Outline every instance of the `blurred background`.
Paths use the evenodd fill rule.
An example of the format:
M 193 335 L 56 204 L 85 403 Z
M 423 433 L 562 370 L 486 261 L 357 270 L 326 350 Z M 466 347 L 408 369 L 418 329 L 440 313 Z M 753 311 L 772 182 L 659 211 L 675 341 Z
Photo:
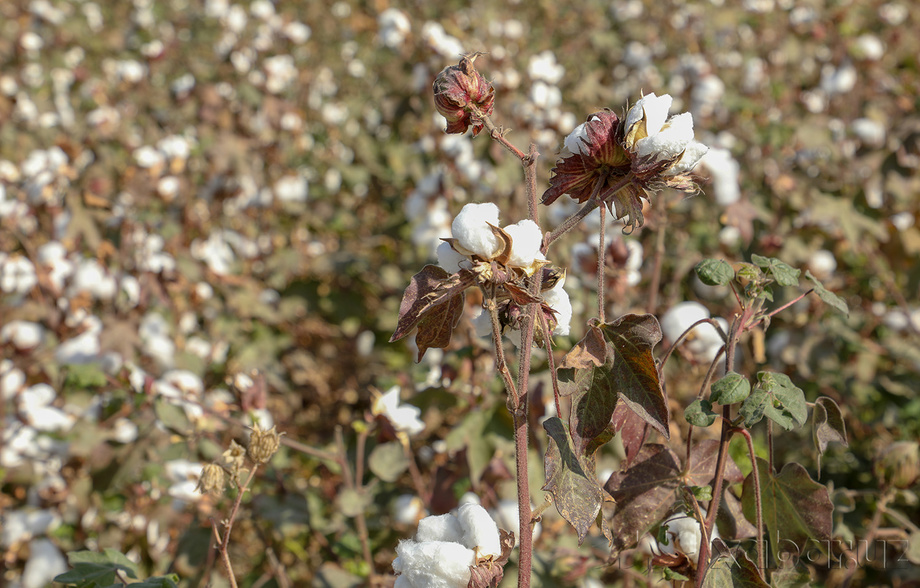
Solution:
M 38 587 L 66 569 L 66 551 L 114 547 L 150 574 L 179 573 L 185 586 L 204 586 L 211 565 L 209 516 L 222 517 L 229 502 L 193 493 L 201 464 L 213 459 L 253 421 L 277 425 L 291 442 L 260 475 L 234 532 L 233 561 L 243 585 L 360 586 L 375 572 L 387 587 L 396 542 L 413 534 L 419 516 L 447 512 L 470 490 L 491 510 L 514 498 L 512 433 L 489 347 L 464 319 L 447 351 L 430 351 L 418 365 L 411 339 L 390 344 L 403 289 L 449 233 L 452 218 L 466 202 L 496 202 L 506 224 L 525 217 L 521 164 L 486 136 L 445 135 L 430 94 L 434 75 L 470 50 L 486 52 L 475 64 L 496 89 L 495 121 L 520 149 L 536 142 L 541 192 L 566 135 L 595 110 L 622 112 L 645 92 L 674 96 L 673 112 L 692 112 L 697 139 L 712 147 L 698 171 L 702 194 L 659 193 L 646 211 L 646 226 L 627 236 L 612 222 L 606 252 L 608 317 L 630 312 L 663 313 L 687 300 L 730 320 L 736 304 L 730 291 L 699 284 L 691 268 L 706 256 L 744 262 L 755 252 L 810 271 L 850 304 L 847 318 L 810 296 L 777 316 L 762 338 L 744 342 L 742 369 L 786 371 L 811 401 L 824 394 L 840 403 L 850 446 L 832 445 L 822 460 L 821 482 L 832 486 L 836 538 L 861 538 L 880 497 L 873 461 L 896 441 L 916 442 L 920 433 L 920 115 L 920 25 L 909 1 L 639 1 L 461 3 L 253 0 L 13 0 L 0 3 L 0 513 L 1 585 Z M 535 586 L 635 585 L 643 579 L 603 564 L 605 542 L 594 537 L 579 549 L 574 532 L 549 509 L 536 544 Z M 554 246 L 550 259 L 566 269 L 575 311 L 571 337 L 556 338 L 557 358 L 581 337 L 593 307 L 597 216 Z M 707 367 L 696 346 L 670 360 L 667 371 L 675 437 Z M 880 524 L 920 552 L 916 482 L 891 498 Z M 542 429 L 548 376 L 545 355 L 535 361 L 533 500 L 542 504 Z M 815 450 L 807 427 L 777 437 L 777 462 L 799 461 L 817 479 Z M 372 402 L 393 386 L 425 426 L 402 430 Z M 916 565 L 895 569 L 868 563 L 855 576 L 865 585 L 888 585 L 917 577 Z M 565 197 L 540 213 L 546 231 L 575 210 Z M 341 463 L 366 463 L 363 486 L 347 491 Z M 622 457 L 614 442 L 599 464 L 609 475 Z M 823 568 L 815 576 L 834 586 L 841 577 Z M 368 519 L 364 544 L 354 517 L 361 511 Z M 751 469 L 739 442 L 736 459 L 745 473 Z M 800 292 L 778 289 L 777 306 Z

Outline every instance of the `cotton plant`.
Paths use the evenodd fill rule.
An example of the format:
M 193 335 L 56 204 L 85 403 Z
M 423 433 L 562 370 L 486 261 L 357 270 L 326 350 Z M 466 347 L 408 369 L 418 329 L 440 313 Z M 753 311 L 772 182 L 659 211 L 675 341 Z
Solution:
M 414 334 L 419 362 L 429 349 L 450 349 L 453 330 L 470 314 L 475 332 L 491 337 L 496 370 L 504 385 L 515 435 L 519 588 L 531 584 L 534 528 L 545 506 L 551 503 L 583 542 L 596 524 L 609 543 L 612 557 L 636 546 L 640 537 L 658 525 L 666 531 L 655 552 L 671 578 L 687 580 L 680 570 L 695 576 L 696 585 L 703 585 L 711 561 L 715 519 L 727 484 L 744 483 L 745 514 L 755 512 L 757 568 L 748 559 L 754 574 L 765 568 L 761 470 L 748 429 L 764 419 L 788 429 L 803 425 L 808 415 L 804 395 L 784 373 L 760 372 L 754 385 L 734 370 L 742 333 L 758 330 L 792 302 L 769 311 L 773 285 L 795 287 L 801 272 L 774 258 L 752 255 L 750 262 L 703 261 L 694 269 L 701 284 L 733 292 L 740 308 L 730 321 L 711 317 L 708 308 L 691 301 L 676 304 L 658 320 L 654 314 L 660 274 L 658 254 L 647 313 L 607 318 L 607 257 L 619 254 L 624 278 L 616 284 L 616 292 L 641 285 L 642 247 L 619 241 L 607 248 L 608 214 L 629 234 L 645 226 L 645 208 L 667 190 L 697 194 L 697 166 L 710 150 L 695 138 L 693 114 L 670 112 L 675 100 L 668 94 L 647 93 L 620 114 L 607 108 L 593 113 L 562 140 L 547 190 L 537 194 L 537 146 L 524 152 L 506 139 L 504 130 L 492 121 L 496 100 L 495 89 L 475 67 L 478 51 L 441 71 L 433 85 L 435 107 L 446 122 L 447 134 L 486 135 L 521 161 L 527 218 L 502 222 L 503 210 L 491 202 L 468 203 L 458 211 L 436 251 L 438 265 L 427 265 L 413 276 L 402 298 L 392 342 Z M 461 515 L 423 518 L 415 540 L 401 542 L 394 565 L 397 587 L 498 585 L 471 572 L 487 560 L 463 537 Z M 530 373 L 534 348 L 545 348 L 553 408 L 540 423 L 546 435 L 544 460 L 546 504 L 536 509 L 531 506 L 528 467 Z M 689 428 L 678 454 L 668 443 L 674 428 L 662 383 L 665 363 L 676 348 L 708 367 L 697 398 L 683 412 Z M 576 259 L 579 287 L 595 255 L 597 315 L 589 321 L 583 335 L 557 364 L 553 348 L 572 332 L 572 304 L 564 288 L 566 269 L 553 264 L 553 259 Z M 625 458 L 620 468 L 597 481 L 597 451 L 615 435 L 621 436 Z M 728 454 L 728 443 L 735 434 L 746 437 L 753 471 L 747 481 Z M 571 256 L 557 255 L 552 246 L 582 222 L 597 235 L 577 245 Z M 530 77 L 543 83 L 566 74 L 552 59 L 532 60 Z M 812 293 L 845 313 L 847 305 L 808 273 L 815 286 L 795 300 Z M 723 408 L 720 439 L 693 439 L 693 430 L 716 424 L 715 404 Z M 482 307 L 468 314 L 464 294 L 471 287 L 482 291 Z M 505 337 L 516 346 L 517 377 L 513 376 L 505 354 Z M 831 505 L 823 486 L 819 517 L 829 517 Z M 550 207 L 551 227 L 540 226 L 540 204 Z M 731 205 L 737 194 L 720 186 L 721 201 Z M 670 346 L 660 359 L 652 351 L 665 338 Z M 836 406 L 830 398 L 821 398 L 821 408 L 830 411 Z M 551 105 L 554 93 L 546 91 L 537 98 Z M 671 517 L 676 507 L 693 515 Z M 612 498 L 615 517 L 605 516 Z M 733 558 L 748 558 L 736 546 Z M 653 432 L 662 443 L 646 443 Z

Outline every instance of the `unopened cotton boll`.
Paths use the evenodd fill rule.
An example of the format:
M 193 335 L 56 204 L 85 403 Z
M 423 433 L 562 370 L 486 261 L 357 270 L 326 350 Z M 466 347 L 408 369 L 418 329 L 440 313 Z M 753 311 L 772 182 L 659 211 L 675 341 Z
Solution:
M 526 219 L 504 228 L 504 230 L 512 240 L 511 252 L 508 264 L 517 267 L 529 267 L 537 260 L 546 260 L 545 256 L 540 251 L 543 238 L 542 232 L 537 224 L 533 220 Z
M 484 203 L 480 204 L 472 203 L 464 206 L 454 220 L 451 226 L 453 237 L 458 240 L 460 246 L 475 254 L 487 258 L 491 258 L 498 252 L 500 245 L 499 239 L 493 232 L 490 226 L 499 226 L 499 209 L 494 203 Z
M 458 509 L 457 517 L 463 530 L 463 544 L 476 552 L 480 558 L 492 556 L 497 559 L 501 556 L 501 550 L 500 537 L 496 523 L 484 508 L 476 504 L 464 504 Z

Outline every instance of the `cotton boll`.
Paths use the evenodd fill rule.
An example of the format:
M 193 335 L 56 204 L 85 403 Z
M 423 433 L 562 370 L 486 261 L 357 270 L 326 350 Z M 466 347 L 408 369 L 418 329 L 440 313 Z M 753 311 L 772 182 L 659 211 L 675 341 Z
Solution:
M 640 99 L 628 112 L 625 127 L 627 131 L 636 123 L 645 119 L 647 135 L 652 135 L 658 133 L 664 124 L 673 99 L 670 95 L 666 94 L 659 97 L 654 92 Z
M 393 570 L 407 579 L 402 584 L 414 588 L 466 588 L 471 578 L 469 567 L 474 564 L 475 554 L 472 550 L 458 543 L 438 541 L 419 542 L 403 540 L 399 544 L 396 550 L 397 556 L 393 563 Z
M 569 151 L 573 153 L 583 153 L 583 150 L 587 141 L 587 134 L 586 127 L 587 123 L 583 123 L 574 128 L 574 129 L 564 140 L 564 147 Z
M 401 524 L 407 525 L 419 522 L 419 516 L 424 513 L 424 506 L 420 498 L 412 494 L 403 494 L 396 498 L 391 509 L 391 514 L 394 520 Z
M 700 303 L 691 301 L 686 301 L 677 304 L 667 311 L 662 317 L 660 321 L 660 325 L 665 338 L 672 342 L 676 341 L 679 336 L 688 328 L 697 321 L 711 317 L 708 309 Z
M 822 280 L 831 276 L 836 269 L 837 265 L 836 259 L 832 252 L 822 249 L 814 252 L 808 260 L 808 266 L 811 271 L 817 278 Z
M 693 122 L 691 113 L 682 113 L 671 118 L 665 128 L 659 132 L 642 139 L 636 142 L 637 152 L 641 157 L 655 153 L 664 158 L 676 157 L 682 153 L 693 138 Z
M 573 311 L 571 301 L 568 294 L 562 287 L 562 281 L 549 290 L 543 292 L 543 299 L 556 313 L 556 319 L 557 323 L 556 327 L 553 331 L 553 335 L 567 336 L 570 332 L 570 328 Z
M 26 351 L 31 350 L 39 346 L 44 338 L 44 330 L 42 326 L 37 323 L 19 320 L 12 320 L 0 329 L 0 342 L 6 343 L 9 342 L 20 351 Z
M 491 258 L 498 253 L 500 245 L 499 239 L 492 231 L 489 225 L 499 226 L 499 209 L 494 203 L 486 203 L 478 204 L 472 203 L 464 206 L 452 222 L 452 236 L 458 240 L 460 245 L 471 252 L 486 258 Z
M 702 540 L 702 534 L 699 522 L 694 518 L 682 513 L 677 513 L 662 523 L 668 527 L 667 534 L 669 541 L 667 545 L 659 543 L 658 547 L 664 553 L 672 554 L 682 553 L 688 557 L 695 566 L 699 558 L 699 551 Z M 713 526 L 710 542 L 714 539 L 719 537 L 718 530 Z M 705 511 L 701 511 L 704 517 Z
M 681 158 L 670 168 L 663 174 L 669 176 L 686 173 L 692 170 L 706 153 L 710 148 L 694 140 L 687 145 Z
M 464 532 L 462 542 L 465 546 L 475 550 L 480 558 L 492 556 L 497 559 L 501 556 L 500 536 L 495 522 L 483 507 L 473 504 L 464 504 L 457 510 L 457 517 Z
M 458 272 L 461 268 L 461 263 L 469 259 L 455 250 L 448 242 L 441 242 L 438 246 L 436 252 L 439 266 L 443 269 L 452 274 Z
M 51 584 L 54 577 L 67 571 L 67 565 L 63 554 L 50 540 L 44 539 L 34 539 L 30 544 L 30 554 L 22 575 L 22 588 L 41 588 Z
M 710 173 L 716 203 L 723 206 L 727 206 L 739 200 L 741 195 L 739 183 L 740 165 L 731 155 L 730 150 L 719 148 L 710 148 L 700 161 Z
M 416 536 L 416 541 L 420 542 L 437 541 L 446 541 L 460 543 L 463 537 L 463 529 L 458 518 L 450 514 L 426 517 L 419 521 Z
M 539 226 L 532 220 L 526 219 L 504 228 L 505 232 L 511 237 L 512 241 L 510 258 L 508 263 L 512 266 L 525 268 L 531 266 L 535 260 L 545 260 L 545 256 L 540 252 L 543 236 Z

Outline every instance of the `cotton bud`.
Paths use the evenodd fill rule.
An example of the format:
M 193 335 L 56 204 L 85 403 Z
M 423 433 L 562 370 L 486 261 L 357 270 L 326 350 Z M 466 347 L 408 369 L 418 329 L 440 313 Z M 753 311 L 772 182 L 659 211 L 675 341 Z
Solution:
M 233 439 L 230 446 L 221 456 L 222 465 L 232 472 L 241 468 L 244 464 L 244 459 L 247 451 Z
M 248 456 L 254 463 L 259 464 L 267 463 L 274 454 L 280 448 L 280 434 L 276 432 L 275 427 L 273 427 L 267 431 L 262 431 L 258 424 L 253 427 L 249 441 L 248 452 Z
M 457 66 L 450 66 L 441 71 L 434 81 L 433 87 L 437 111 L 447 120 L 446 133 L 464 133 L 472 124 L 474 137 L 480 132 L 484 125 L 481 117 L 491 115 L 494 108 L 494 89 L 474 67 L 473 62 L 482 53 L 473 53 L 463 57 Z
M 211 494 L 217 496 L 223 495 L 227 480 L 226 472 L 222 467 L 214 463 L 211 463 L 204 466 L 195 490 L 203 494 Z

